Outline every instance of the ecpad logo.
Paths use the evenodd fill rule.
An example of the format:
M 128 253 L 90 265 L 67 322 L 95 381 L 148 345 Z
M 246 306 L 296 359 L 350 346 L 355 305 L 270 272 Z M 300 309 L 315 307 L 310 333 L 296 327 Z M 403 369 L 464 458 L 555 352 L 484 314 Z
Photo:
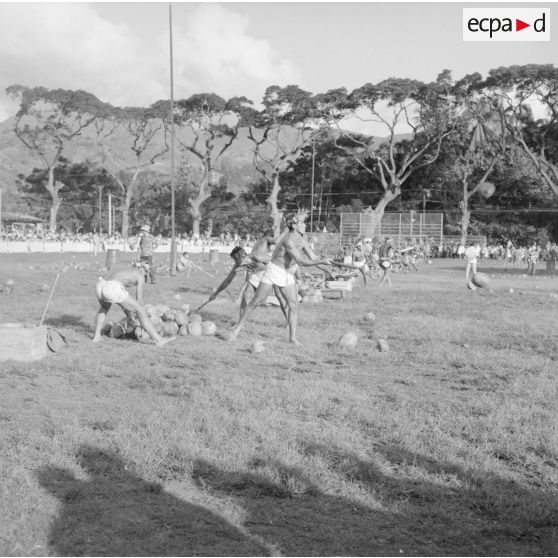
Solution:
M 550 8 L 514 8 L 463 8 L 463 41 L 550 41 Z

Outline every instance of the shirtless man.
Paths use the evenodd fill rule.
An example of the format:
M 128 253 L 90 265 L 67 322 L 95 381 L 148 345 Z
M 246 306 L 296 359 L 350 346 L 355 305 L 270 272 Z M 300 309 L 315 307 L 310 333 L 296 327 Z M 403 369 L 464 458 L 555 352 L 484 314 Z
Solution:
M 477 265 L 478 259 L 480 255 L 481 250 L 480 246 L 477 242 L 476 244 L 471 244 L 465 249 L 464 256 L 466 260 L 466 270 L 465 268 L 466 282 L 467 286 L 472 290 L 476 290 L 476 288 L 472 282 L 472 278 L 477 272 Z
M 96 315 L 95 333 L 92 341 L 96 343 L 101 340 L 101 330 L 112 304 L 118 304 L 127 316 L 128 320 L 132 320 L 134 313 L 138 316 L 141 326 L 150 336 L 157 345 L 161 346 L 175 339 L 176 337 L 164 338 L 159 335 L 150 320 L 143 304 L 143 290 L 145 283 L 145 277 L 140 269 L 133 267 L 125 269 L 118 269 L 111 272 L 104 278 L 100 277 L 96 285 L 96 295 L 101 307 Z M 136 286 L 136 299 L 125 289 Z
M 240 314 L 241 316 L 250 299 L 250 294 L 254 294 L 258 287 L 267 265 L 271 258 L 270 249 L 277 244 L 273 236 L 273 231 L 267 231 L 262 239 L 256 242 L 253 247 L 250 255 L 247 255 L 244 249 L 238 246 L 231 251 L 230 256 L 234 262 L 233 268 L 225 279 L 215 290 L 209 298 L 208 302 L 215 300 L 219 293 L 229 286 L 239 271 L 241 265 L 246 271 L 246 281 L 242 288 L 241 297 Z M 287 311 L 286 302 L 278 289 L 275 289 L 275 293 L 280 303 L 281 309 L 287 319 Z
M 391 260 L 395 251 L 395 248 L 392 243 L 390 237 L 386 237 L 383 244 L 380 246 L 378 256 L 379 254 L 379 264 L 382 269 L 383 273 L 382 277 L 378 286 L 379 288 L 386 282 L 391 289 L 391 281 L 389 276 L 392 265 Z
M 238 324 L 233 329 L 229 337 L 230 341 L 236 339 L 248 317 L 255 308 L 264 302 L 274 288 L 277 287 L 286 300 L 288 309 L 289 339 L 292 344 L 301 345 L 296 336 L 298 313 L 298 298 L 296 284 L 293 269 L 295 263 L 300 266 L 331 265 L 331 259 L 319 259 L 315 258 L 304 238 L 306 213 L 299 213 L 287 220 L 288 231 L 280 237 L 266 270 L 261 279 L 254 297 L 241 314 Z M 307 258 L 302 255 L 303 251 L 311 257 Z

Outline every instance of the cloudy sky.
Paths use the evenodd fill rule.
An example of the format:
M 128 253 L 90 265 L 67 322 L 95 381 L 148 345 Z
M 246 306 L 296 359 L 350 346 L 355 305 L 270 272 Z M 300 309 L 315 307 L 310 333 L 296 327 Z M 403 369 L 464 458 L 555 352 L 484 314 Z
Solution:
M 485 74 L 490 69 L 501 65 L 556 62 L 557 42 L 462 42 L 462 8 L 476 5 L 453 2 L 423 3 L 376 3 L 293 2 L 209 3 L 173 3 L 175 98 L 183 98 L 195 93 L 211 91 L 225 97 L 244 95 L 259 102 L 267 86 L 295 84 L 314 93 L 342 86 L 351 89 L 392 76 L 431 80 L 444 68 L 451 69 L 455 78 L 477 71 Z M 103 2 L 99 3 L 0 3 L 0 122 L 14 113 L 17 107 L 4 93 L 6 87 L 14 83 L 51 88 L 83 89 L 114 105 L 147 105 L 159 99 L 169 97 L 169 3 Z M 534 7 L 533 3 L 507 3 L 516 7 Z M 536 7 L 553 7 L 547 3 L 536 3 Z M 504 5 L 483 3 L 483 7 Z

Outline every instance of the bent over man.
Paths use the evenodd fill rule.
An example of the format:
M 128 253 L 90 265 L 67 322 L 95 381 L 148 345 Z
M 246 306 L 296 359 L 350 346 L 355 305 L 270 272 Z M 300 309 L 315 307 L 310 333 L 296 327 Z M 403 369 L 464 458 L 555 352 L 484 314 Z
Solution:
M 99 342 L 101 338 L 101 330 L 112 304 L 118 304 L 127 316 L 128 320 L 132 320 L 134 313 L 138 316 L 141 326 L 150 336 L 157 345 L 162 346 L 175 338 L 163 338 L 157 333 L 143 305 L 143 289 L 145 282 L 145 278 L 142 272 L 136 267 L 111 271 L 105 278 L 100 277 L 96 285 L 96 295 L 100 305 L 96 318 L 95 331 L 93 342 Z M 127 288 L 136 286 L 136 295 L 137 299 L 127 292 Z
M 276 286 L 287 302 L 290 343 L 301 345 L 296 337 L 296 332 L 298 316 L 298 296 L 294 273 L 294 263 L 300 266 L 331 265 L 331 260 L 314 258 L 304 238 L 306 212 L 300 212 L 287 220 L 288 232 L 280 237 L 271 258 L 262 276 L 254 297 L 247 305 L 241 315 L 238 323 L 231 332 L 229 340 L 236 339 L 248 317 L 255 308 L 264 302 Z M 309 257 L 302 256 L 303 250 Z

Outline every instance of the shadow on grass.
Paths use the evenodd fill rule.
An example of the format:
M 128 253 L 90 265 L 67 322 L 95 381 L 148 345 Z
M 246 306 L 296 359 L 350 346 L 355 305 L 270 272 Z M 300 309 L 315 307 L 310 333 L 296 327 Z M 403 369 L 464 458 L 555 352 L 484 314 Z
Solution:
M 315 460 L 348 487 L 372 495 L 377 505 L 369 507 L 347 494 L 327 493 L 299 470 L 279 462 L 255 458 L 248 465 L 248 471 L 225 471 L 206 461 L 194 461 L 192 476 L 199 487 L 241 507 L 245 514 L 242 531 L 208 509 L 166 493 L 160 485 L 142 480 L 116 453 L 83 446 L 78 455 L 78 463 L 88 475 L 88 480 L 77 479 L 68 469 L 49 467 L 40 469 L 37 474 L 41 486 L 60 500 L 62 509 L 50 528 L 51 553 L 64 556 L 87 555 L 139 556 L 230 555 L 342 555 L 494 555 L 554 555 L 557 542 L 556 498 L 536 488 L 530 489 L 494 475 L 474 475 L 453 464 L 445 464 L 394 446 L 377 447 L 374 459 L 366 462 L 353 454 L 327 446 L 311 444 L 305 447 L 305 457 Z M 422 471 L 422 475 L 409 475 L 409 468 Z M 455 478 L 455 484 L 447 482 L 448 477 Z
M 67 314 L 63 314 L 55 317 L 47 317 L 44 322 L 49 326 L 60 329 L 65 328 L 70 328 L 74 330 L 80 330 L 86 333 L 91 333 L 94 328 L 94 323 L 83 321 L 82 317 Z
M 193 474 L 199 486 L 236 499 L 247 512 L 245 525 L 249 532 L 281 551 L 285 555 L 419 555 L 554 555 L 558 541 L 556 507 L 552 508 L 552 498 L 537 490 L 527 490 L 513 482 L 493 476 L 475 480 L 456 466 L 444 464 L 394 447 L 380 450 L 379 458 L 394 464 L 420 467 L 429 472 L 429 478 L 455 476 L 464 482 L 465 487 L 450 488 L 440 482 L 399 478 L 376 463 L 363 461 L 354 455 L 323 446 L 307 447 L 307 456 L 318 458 L 345 481 L 374 496 L 379 505 L 377 509 L 369 508 L 348 497 L 325 493 L 299 471 L 276 461 L 268 462 L 256 459 L 249 465 L 254 472 L 225 472 L 206 462 L 196 461 Z M 535 514 L 540 503 L 541 514 Z
M 40 485 L 58 498 L 61 504 L 61 510 L 50 529 L 49 546 L 53 554 L 63 556 L 178 556 L 201 555 L 213 556 L 234 555 L 263 555 L 268 554 L 264 548 L 217 515 L 202 507 L 182 500 L 162 490 L 159 484 L 147 482 L 133 472 L 130 467 L 116 453 L 83 446 L 78 456 L 78 462 L 90 478 L 86 480 L 77 479 L 70 470 L 53 467 L 42 468 L 37 473 Z

